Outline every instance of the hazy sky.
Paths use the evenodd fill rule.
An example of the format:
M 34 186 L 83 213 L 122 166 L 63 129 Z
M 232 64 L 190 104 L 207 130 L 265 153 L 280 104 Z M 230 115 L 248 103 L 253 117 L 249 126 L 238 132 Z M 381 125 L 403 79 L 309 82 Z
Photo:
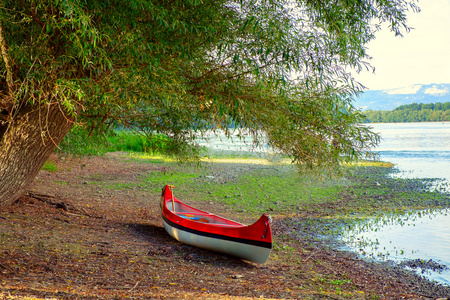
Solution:
M 387 28 L 377 34 L 377 38 L 368 45 L 368 54 L 374 58 L 370 62 L 375 68 L 375 74 L 365 71 L 354 76 L 370 90 L 379 90 L 411 86 L 415 84 L 450 83 L 450 0 L 421 0 L 417 3 L 421 9 L 420 13 L 409 12 L 408 17 L 408 26 L 415 28 L 402 37 L 396 37 Z

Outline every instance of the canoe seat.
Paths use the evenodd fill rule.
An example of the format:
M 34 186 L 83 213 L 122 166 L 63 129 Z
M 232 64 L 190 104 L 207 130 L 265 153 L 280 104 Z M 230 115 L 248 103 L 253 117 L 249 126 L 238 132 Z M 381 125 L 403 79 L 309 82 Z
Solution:
M 210 213 L 206 213 L 190 212 L 175 212 L 176 214 L 181 215 L 187 215 L 185 214 L 192 215 L 199 215 L 206 216 L 211 215 Z
M 216 223 L 212 223 L 209 225 L 214 225 L 222 227 L 245 227 L 242 225 L 232 224 Z

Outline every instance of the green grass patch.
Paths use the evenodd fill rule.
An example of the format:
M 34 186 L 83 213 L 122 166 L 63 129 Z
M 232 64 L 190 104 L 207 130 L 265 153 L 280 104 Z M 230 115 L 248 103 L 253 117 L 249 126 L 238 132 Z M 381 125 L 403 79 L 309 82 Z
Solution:
M 195 178 L 198 178 L 202 174 L 197 173 L 183 172 L 170 171 L 166 172 L 151 172 L 147 173 L 143 180 L 143 186 L 151 190 L 160 189 L 162 186 L 167 184 L 172 185 L 176 185 L 180 186 L 187 185 L 191 185 L 195 183 Z
M 103 130 L 99 129 L 91 131 L 81 126 L 75 125 L 59 145 L 58 151 L 64 153 L 74 155 L 93 155 L 98 156 L 103 155 L 108 152 L 116 152 L 118 151 L 153 154 L 161 154 L 169 156 L 176 156 L 178 159 L 187 161 L 199 158 L 204 149 L 195 147 L 190 145 L 184 141 L 170 139 L 164 134 L 138 132 L 123 129 L 109 130 Z
M 129 158 L 131 161 L 135 161 L 143 163 L 161 164 L 170 163 L 174 163 L 175 161 L 173 158 L 161 155 L 139 152 L 132 152 L 130 153 L 129 154 Z
M 51 172 L 56 172 L 58 168 L 57 168 L 56 164 L 50 161 L 46 161 L 42 167 L 41 170 L 43 170 Z
M 150 172 L 140 177 L 136 182 L 120 183 L 111 184 L 106 187 L 113 189 L 131 189 L 138 188 L 142 190 L 158 193 L 160 192 L 162 187 L 167 184 L 170 185 L 175 185 L 182 188 L 187 186 L 191 186 L 195 184 L 195 178 L 199 178 L 199 173 L 177 172 L 178 171 L 169 170 L 168 172 L 164 172 L 156 171 Z M 104 184 L 103 182 L 99 182 L 100 185 Z
M 274 211 L 285 214 L 290 212 L 298 206 L 307 206 L 316 203 L 333 201 L 336 194 L 343 186 L 322 181 L 312 181 L 309 177 L 301 176 L 293 169 L 288 171 L 280 172 L 273 170 L 264 169 L 251 172 L 241 175 L 235 181 L 224 184 L 216 185 L 209 183 L 203 183 L 204 189 L 209 191 L 208 198 L 213 200 L 222 202 L 228 205 L 235 206 L 238 210 L 260 214 L 267 211 Z

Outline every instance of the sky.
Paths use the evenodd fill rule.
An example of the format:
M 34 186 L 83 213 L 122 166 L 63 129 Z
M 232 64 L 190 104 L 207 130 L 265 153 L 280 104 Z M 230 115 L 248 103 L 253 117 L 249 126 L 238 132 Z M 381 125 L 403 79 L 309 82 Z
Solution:
M 387 27 L 377 33 L 376 38 L 367 45 L 369 55 L 373 58 L 369 62 L 375 69 L 375 73 L 364 71 L 354 75 L 356 79 L 370 90 L 382 90 L 406 87 L 410 87 L 415 84 L 450 83 L 450 0 L 419 0 L 418 5 L 422 9 L 420 13 L 409 12 L 407 24 L 414 28 L 402 38 L 396 37 Z

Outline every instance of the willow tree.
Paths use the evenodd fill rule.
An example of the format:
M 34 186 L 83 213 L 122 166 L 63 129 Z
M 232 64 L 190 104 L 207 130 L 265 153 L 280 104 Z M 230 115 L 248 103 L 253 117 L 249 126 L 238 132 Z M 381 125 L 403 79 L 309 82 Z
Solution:
M 0 0 L 0 206 L 8 205 L 26 191 L 45 161 L 74 124 L 100 128 L 113 123 L 164 134 L 180 144 L 193 142 L 192 131 L 201 132 L 209 128 L 227 129 L 230 122 L 249 131 L 257 143 L 263 133 L 274 148 L 294 158 L 295 162 L 312 166 L 331 166 L 339 157 L 356 158 L 361 156 L 366 148 L 377 142 L 377 137 L 367 128 L 359 125 L 360 113 L 352 107 L 352 99 L 363 89 L 345 70 L 367 68 L 365 44 L 372 40 L 381 22 L 387 22 L 396 35 L 408 30 L 405 15 L 409 9 L 416 9 L 415 4 L 400 0 L 343 0 L 323 1 L 301 0 L 178 0 L 170 1 L 130 0 Z

